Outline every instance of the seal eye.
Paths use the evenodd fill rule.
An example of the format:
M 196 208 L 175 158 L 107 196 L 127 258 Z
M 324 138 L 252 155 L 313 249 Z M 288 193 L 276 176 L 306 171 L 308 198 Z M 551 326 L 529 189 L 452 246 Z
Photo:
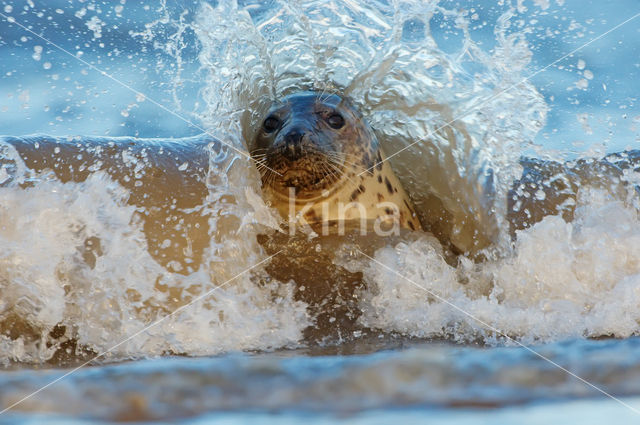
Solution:
M 335 129 L 339 129 L 343 127 L 345 123 L 345 121 L 343 117 L 339 114 L 338 113 L 334 113 L 328 117 L 327 121 L 331 127 Z
M 280 125 L 280 121 L 277 117 L 273 116 L 270 116 L 265 119 L 263 126 L 264 130 L 268 133 L 270 133 L 276 130 Z

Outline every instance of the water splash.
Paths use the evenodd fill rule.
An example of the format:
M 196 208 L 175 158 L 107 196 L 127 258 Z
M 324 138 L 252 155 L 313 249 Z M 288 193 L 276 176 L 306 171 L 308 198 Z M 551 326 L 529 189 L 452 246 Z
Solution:
M 216 6 L 203 2 L 193 24 L 162 20 L 181 34 L 167 52 L 170 58 L 183 55 L 183 35 L 193 31 L 198 40 L 203 102 L 195 112 L 212 135 L 241 150 L 247 147 L 269 102 L 293 91 L 309 89 L 347 94 L 373 125 L 388 156 L 407 148 L 390 160 L 430 230 L 462 251 L 476 251 L 493 243 L 500 253 L 478 264 L 463 256 L 453 263 L 435 239 L 419 234 L 375 249 L 372 256 L 500 330 L 526 342 L 588 336 L 638 334 L 638 231 L 637 201 L 620 202 L 596 188 L 581 188 L 573 223 L 554 216 L 518 233 L 513 248 L 504 219 L 508 189 L 521 172 L 519 158 L 545 123 L 547 107 L 532 83 L 521 82 L 531 61 L 531 50 L 517 21 L 519 10 L 505 3 L 494 29 L 494 48 L 486 50 L 470 29 L 474 11 L 455 10 L 440 2 L 246 2 L 220 1 Z M 39 362 L 51 359 L 61 350 L 101 352 L 155 320 L 267 257 L 257 238 L 277 226 L 279 218 L 261 201 L 259 176 L 248 158 L 219 147 L 207 151 L 204 198 L 184 214 L 197 213 L 206 223 L 209 243 L 196 270 L 163 263 L 150 250 L 142 215 L 152 212 L 130 202 L 136 192 L 144 199 L 148 186 L 134 184 L 152 174 L 152 166 L 141 156 L 126 154 L 121 158 L 134 177 L 130 184 L 103 172 L 96 163 L 86 164 L 87 177 L 80 181 L 62 181 L 50 172 L 28 168 L 9 144 L 0 144 L 1 247 L 0 290 L 1 361 Z M 232 350 L 273 348 L 300 344 L 304 330 L 313 320 L 291 282 L 279 281 L 261 269 L 218 291 L 213 297 L 116 349 L 113 360 L 169 353 L 203 355 Z M 359 326 L 418 337 L 493 342 L 501 340 L 477 322 L 361 257 L 355 259 L 349 241 L 325 241 L 323 252 L 334 253 L 333 264 L 361 276 L 367 287 L 358 293 Z M 629 170 L 624 179 L 637 182 L 639 173 Z M 179 156 L 174 168 L 180 170 L 189 158 Z M 160 213 L 174 216 L 170 201 Z M 180 86 L 182 73 L 178 72 L 175 83 Z
M 86 179 L 63 182 L 51 171 L 19 173 L 28 169 L 12 147 L 3 143 L 3 151 L 14 155 L 5 156 L 2 163 L 13 165 L 8 185 L 0 191 L 2 210 L 0 287 L 3 297 L 0 313 L 2 347 L 0 361 L 42 362 L 56 356 L 75 358 L 104 352 L 149 324 L 188 304 L 198 296 L 224 284 L 211 295 L 116 348 L 107 357 L 118 359 L 172 353 L 206 354 L 241 349 L 278 347 L 296 342 L 308 321 L 304 305 L 293 300 L 291 286 L 272 279 L 262 271 L 236 276 L 265 257 L 255 237 L 257 231 L 274 225 L 272 217 L 256 195 L 246 195 L 254 189 L 242 183 L 250 174 L 234 155 L 219 147 L 208 152 L 207 192 L 202 205 L 193 209 L 209 219 L 209 228 L 201 228 L 211 241 L 203 253 L 201 263 L 185 274 L 178 261 L 170 261 L 163 267 L 162 258 L 154 255 L 149 217 L 160 214 L 171 224 L 184 205 L 171 201 L 172 192 L 163 192 L 169 197 L 166 203 L 143 206 L 144 200 L 153 195 L 148 182 L 158 149 L 142 149 L 146 156 L 124 150 L 112 156 L 106 143 L 99 144 L 94 153 L 99 159 L 89 165 Z M 58 147 L 52 150 L 57 170 L 80 168 L 73 160 L 83 156 L 90 161 L 90 147 L 65 159 L 64 154 L 69 145 L 60 140 Z M 124 186 L 130 174 L 101 171 L 101 166 L 111 163 L 120 164 L 139 179 Z M 175 222 L 175 231 L 186 231 L 187 215 Z M 33 152 L 52 146 L 52 141 L 41 139 Z M 183 251 L 185 265 L 193 261 L 187 244 Z M 178 234 L 160 245 L 180 243 Z M 168 147 L 162 147 L 159 156 L 174 155 Z M 182 158 L 175 165 L 184 168 Z
M 207 106 L 202 121 L 226 134 L 241 134 L 245 142 L 252 140 L 260 118 L 271 100 L 299 90 L 331 91 L 349 96 L 362 111 L 375 129 L 392 164 L 430 230 L 453 242 L 462 251 L 476 251 L 506 236 L 501 227 L 507 189 L 520 170 L 518 160 L 523 147 L 531 142 L 545 121 L 546 105 L 534 87 L 521 79 L 532 55 L 522 34 L 508 31 L 514 9 L 506 8 L 495 29 L 497 45 L 491 54 L 484 51 L 470 34 L 468 12 L 447 9 L 437 2 L 304 2 L 274 2 L 267 6 L 250 2 L 240 9 L 235 2 L 223 1 L 215 7 L 204 4 L 200 11 L 197 32 L 202 45 L 201 61 L 209 76 L 204 93 Z M 443 24 L 452 29 L 445 39 L 430 27 Z M 446 220 L 432 218 L 446 214 Z

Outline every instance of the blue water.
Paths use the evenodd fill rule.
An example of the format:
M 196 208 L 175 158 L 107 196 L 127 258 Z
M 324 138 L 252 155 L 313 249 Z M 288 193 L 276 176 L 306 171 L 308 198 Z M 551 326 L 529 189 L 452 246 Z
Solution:
M 30 415 L 18 412 L 8 412 L 0 423 L 85 423 L 83 418 L 92 417 L 91 421 L 129 418 L 153 423 L 162 419 L 187 423 L 295 423 L 302 421 L 313 423 L 388 423 L 392 421 L 415 423 L 457 424 L 486 423 L 498 424 L 521 423 L 530 424 L 566 421 L 570 423 L 599 424 L 606 418 L 621 423 L 637 423 L 637 413 L 563 373 L 556 373 L 556 368 L 526 351 L 510 348 L 483 349 L 470 347 L 454 347 L 436 343 L 413 343 L 400 350 L 383 350 L 373 354 L 344 356 L 308 356 L 294 351 L 275 354 L 232 354 L 218 357 L 193 359 L 168 358 L 81 369 L 56 384 L 57 390 L 45 399 L 39 409 L 56 413 L 59 419 L 38 414 L 30 420 Z M 626 341 L 568 342 L 535 347 L 539 352 L 592 383 L 617 395 L 632 408 L 640 408 L 640 398 L 634 396 L 640 389 L 640 367 L 631 364 L 640 352 L 639 340 L 635 338 Z M 4 372 L 0 378 L 3 387 L 16 386 L 25 391 L 62 376 L 65 371 Z M 613 353 L 626 356 L 628 360 L 606 367 L 603 361 Z M 626 383 L 619 382 L 619 375 L 626 375 Z
M 164 357 L 85 368 L 60 381 L 21 408 L 0 415 L 0 423 L 94 423 L 127 420 L 156 423 L 166 420 L 187 423 L 425 423 L 443 424 L 640 423 L 638 414 L 522 348 L 500 342 L 488 346 L 437 341 L 424 341 L 402 336 L 390 344 L 365 344 L 360 348 L 333 349 L 331 353 L 300 348 L 263 353 L 232 351 L 215 356 Z M 207 112 L 206 75 L 200 59 L 202 45 L 191 26 L 202 7 L 195 1 L 73 1 L 51 0 L 38 2 L 0 0 L 0 135 L 48 134 L 56 136 L 92 135 L 178 138 L 202 133 L 201 115 Z M 596 157 L 640 145 L 640 16 L 605 36 L 601 35 L 640 12 L 638 0 L 524 1 L 510 28 L 524 36 L 532 56 L 515 83 L 528 76 L 548 107 L 547 119 L 530 144 L 521 146 L 521 154 L 553 158 Z M 578 322 L 573 338 L 534 346 L 535 350 L 633 407 L 640 410 L 639 324 L 627 339 L 583 340 Z M 4 408 L 66 372 L 17 362 L 0 372 L 0 399 Z M 469 29 L 471 36 L 486 52 L 497 46 L 495 28 L 507 6 L 493 1 L 442 1 L 448 10 L 465 9 L 477 14 Z M 455 52 L 463 38 L 448 20 L 432 20 L 430 30 L 444 52 Z M 273 2 L 239 2 L 257 19 Z M 606 323 L 600 336 L 619 335 L 615 324 Z M 109 79 L 72 56 L 78 57 L 114 77 Z M 49 42 L 8 21 L 8 16 L 44 38 Z M 579 51 L 546 68 L 550 64 L 585 44 Z M 405 27 L 404 36 L 410 39 L 412 29 Z M 635 312 L 640 306 L 622 306 Z M 471 78 L 474 64 L 466 70 Z
M 550 1 L 550 7 L 529 20 L 525 11 L 517 24 L 526 29 L 532 52 L 531 63 L 524 75 L 536 74 L 530 79 L 551 108 L 546 125 L 534 141 L 545 148 L 559 150 L 575 157 L 593 147 L 611 153 L 640 143 L 638 91 L 640 78 L 640 29 L 636 20 L 593 42 L 589 42 L 639 12 L 636 0 L 569 0 L 565 2 Z M 24 25 L 73 54 L 83 51 L 81 58 L 173 110 L 186 119 L 197 121 L 191 114 L 204 104 L 197 94 L 202 87 L 198 58 L 198 44 L 192 31 L 186 30 L 180 37 L 169 40 L 175 33 L 180 15 L 187 23 L 195 19 L 199 2 L 167 1 L 165 9 L 156 2 L 139 1 L 126 3 L 121 14 L 116 14 L 113 2 L 93 2 L 97 7 L 80 18 L 75 14 L 87 5 L 82 2 L 51 0 L 23 12 L 23 3 L 4 0 L 2 7 L 12 7 L 12 14 Z M 0 114 L 3 134 L 23 134 L 39 132 L 55 135 L 84 134 L 145 137 L 188 136 L 201 132 L 181 119 L 147 102 L 138 102 L 134 93 L 15 25 L 11 25 L 3 18 L 0 30 L 1 77 L 0 82 Z M 494 24 L 505 8 L 487 1 L 471 2 L 446 2 L 449 8 L 472 9 L 479 15 L 471 32 L 487 51 L 495 45 Z M 156 22 L 152 29 L 162 39 L 176 43 L 177 47 L 153 46 L 158 41 L 130 34 L 145 32 L 145 25 Z M 92 15 L 99 16 L 104 25 L 99 39 L 85 24 Z M 443 27 L 431 26 L 435 36 L 455 44 L 455 37 L 447 34 L 448 28 L 444 22 Z M 574 88 L 585 69 L 593 73 L 585 89 Z M 585 132 L 577 114 L 588 114 L 591 131 Z M 587 43 L 586 47 L 548 69 L 549 64 Z M 43 46 L 41 59 L 33 60 L 34 46 Z M 174 56 L 179 48 L 182 61 L 180 75 Z M 540 12 L 532 2 L 523 2 L 528 12 Z M 578 60 L 585 62 L 584 70 L 578 70 Z M 168 18 L 164 23 L 157 20 Z

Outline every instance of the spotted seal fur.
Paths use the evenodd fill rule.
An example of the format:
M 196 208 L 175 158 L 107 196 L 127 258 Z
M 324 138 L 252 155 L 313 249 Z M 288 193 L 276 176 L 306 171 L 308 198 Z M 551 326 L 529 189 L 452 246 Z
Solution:
M 362 219 L 398 224 L 402 227 L 414 230 L 422 228 L 410 200 L 388 163 L 383 161 L 384 155 L 373 131 L 362 116 L 347 99 L 334 94 L 327 95 L 314 92 L 303 92 L 290 95 L 274 103 L 266 115 L 250 149 L 261 173 L 264 195 L 270 203 L 291 220 L 293 215 L 309 224 Z

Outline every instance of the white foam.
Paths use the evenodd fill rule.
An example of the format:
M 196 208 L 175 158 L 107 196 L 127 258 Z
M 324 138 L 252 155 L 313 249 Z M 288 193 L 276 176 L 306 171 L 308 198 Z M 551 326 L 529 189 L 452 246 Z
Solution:
M 603 193 L 586 188 L 576 211 L 575 221 L 568 223 L 558 216 L 550 216 L 526 230 L 518 232 L 515 248 L 508 257 L 473 265 L 465 260 L 456 268 L 449 266 L 429 241 L 403 243 L 379 250 L 374 258 L 413 282 L 409 282 L 374 262 L 369 262 L 365 269 L 366 280 L 374 285 L 367 295 L 363 322 L 390 331 L 397 331 L 423 337 L 453 336 L 458 339 L 469 341 L 481 336 L 489 343 L 494 336 L 488 325 L 510 336 L 526 341 L 548 341 L 574 337 L 593 337 L 606 336 L 627 337 L 640 332 L 640 223 L 637 210 L 618 201 L 607 198 Z M 427 291 L 435 293 L 446 301 L 434 299 Z
M 256 240 L 260 216 L 273 220 L 266 211 L 251 214 L 251 206 L 239 200 L 237 207 L 245 210 L 244 225 L 228 231 L 228 236 L 205 252 L 205 262 L 199 271 L 188 276 L 172 273 L 160 266 L 149 254 L 143 229 L 135 206 L 127 205 L 128 191 L 102 173 L 94 173 L 83 183 L 64 183 L 43 177 L 30 188 L 8 187 L 0 190 L 2 224 L 0 231 L 0 290 L 3 295 L 0 307 L 0 316 L 11 327 L 10 317 L 19 317 L 16 330 L 21 336 L 10 338 L 3 336 L 0 360 L 42 361 L 50 357 L 57 347 L 47 349 L 44 344 L 50 331 L 57 325 L 67 326 L 67 336 L 76 339 L 81 346 L 100 352 L 107 350 L 154 321 L 230 279 L 266 258 Z M 259 268 L 228 283 L 201 301 L 183 310 L 146 332 L 117 347 L 112 353 L 116 358 L 156 355 L 169 352 L 202 355 L 234 350 L 280 347 L 297 342 L 308 320 L 304 304 L 294 301 L 291 286 L 272 280 Z M 99 241 L 99 253 L 95 254 L 93 262 L 85 258 L 87 241 Z

